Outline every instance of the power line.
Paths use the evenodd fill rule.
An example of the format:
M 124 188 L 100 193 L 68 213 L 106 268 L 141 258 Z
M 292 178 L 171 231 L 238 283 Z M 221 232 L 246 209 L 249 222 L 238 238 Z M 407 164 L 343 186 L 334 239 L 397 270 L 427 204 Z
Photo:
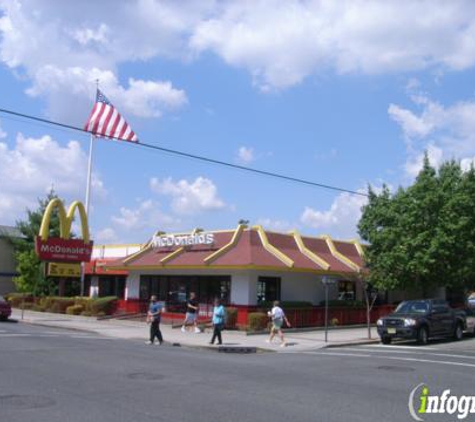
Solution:
M 198 160 L 204 162 L 223 166 L 244 171 L 288 181 L 307 185 L 334 191 L 344 192 L 356 195 L 367 197 L 368 195 L 364 193 L 321 183 L 311 181 L 295 177 L 268 171 L 256 169 L 240 165 L 203 156 L 158 146 L 156 145 L 139 142 L 129 142 L 117 137 L 112 137 L 108 138 L 128 143 L 135 146 L 142 147 L 183 157 Z M 14 111 L 0 108 L 0 113 L 11 115 L 38 122 L 88 134 L 94 134 L 84 129 L 74 126 Z

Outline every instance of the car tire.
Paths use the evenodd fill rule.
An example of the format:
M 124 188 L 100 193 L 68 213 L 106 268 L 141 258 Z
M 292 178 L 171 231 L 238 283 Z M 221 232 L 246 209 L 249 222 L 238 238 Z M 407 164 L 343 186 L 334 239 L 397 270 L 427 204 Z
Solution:
M 427 328 L 423 326 L 424 327 L 419 328 L 417 335 L 417 343 L 421 345 L 426 345 L 428 342 L 429 333 Z
M 383 336 L 382 338 L 381 336 L 381 340 L 382 344 L 387 345 L 391 344 L 392 338 L 387 336 Z
M 463 336 L 463 328 L 461 324 L 459 323 L 458 322 L 454 331 L 454 335 L 453 336 L 454 340 L 458 341 L 462 340 Z

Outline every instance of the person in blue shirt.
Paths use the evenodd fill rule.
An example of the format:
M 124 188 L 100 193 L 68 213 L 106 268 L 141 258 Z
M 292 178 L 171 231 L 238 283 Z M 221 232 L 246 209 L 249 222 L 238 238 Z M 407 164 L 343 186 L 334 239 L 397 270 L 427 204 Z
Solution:
M 212 321 L 214 329 L 212 338 L 209 344 L 214 344 L 217 337 L 218 341 L 218 344 L 221 345 L 222 341 L 221 331 L 224 329 L 226 313 L 224 306 L 222 304 L 220 299 L 215 299 L 214 306 Z
M 162 307 L 157 301 L 157 297 L 154 295 L 151 296 L 151 301 L 147 315 L 147 320 L 150 324 L 150 340 L 146 343 L 152 345 L 154 344 L 155 336 L 158 340 L 158 345 L 161 345 L 163 343 L 163 339 L 162 334 L 160 330 L 160 323 Z

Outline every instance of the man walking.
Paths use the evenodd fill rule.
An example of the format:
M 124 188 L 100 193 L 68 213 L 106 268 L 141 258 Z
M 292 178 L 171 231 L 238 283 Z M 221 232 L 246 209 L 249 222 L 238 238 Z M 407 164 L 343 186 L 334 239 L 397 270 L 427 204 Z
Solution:
M 281 347 L 285 347 L 286 344 L 282 330 L 284 320 L 288 327 L 292 327 L 291 326 L 282 309 L 279 305 L 280 305 L 279 301 L 274 301 L 272 310 L 268 312 L 268 316 L 272 318 L 272 325 L 269 338 L 266 342 L 271 343 L 277 333 L 281 340 Z
M 152 295 L 148 313 L 147 316 L 147 322 L 151 323 L 150 330 L 150 339 L 147 344 L 153 345 L 156 337 L 158 341 L 158 345 L 161 345 L 163 343 L 163 339 L 162 334 L 160 330 L 160 323 L 162 307 L 157 301 L 157 297 L 154 295 Z
M 198 311 L 199 307 L 198 302 L 196 299 L 196 295 L 194 292 L 190 292 L 190 298 L 186 304 L 186 312 L 185 319 L 182 326 L 181 331 L 186 332 L 187 331 L 186 327 L 191 325 L 194 329 L 195 334 L 201 332 L 198 327 L 197 324 Z

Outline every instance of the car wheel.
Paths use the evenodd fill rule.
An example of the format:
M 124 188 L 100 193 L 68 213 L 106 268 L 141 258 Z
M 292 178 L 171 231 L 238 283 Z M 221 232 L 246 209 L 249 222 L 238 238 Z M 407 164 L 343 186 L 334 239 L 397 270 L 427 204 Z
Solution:
M 428 331 L 426 327 L 421 327 L 418 332 L 417 339 L 418 344 L 425 345 L 428 343 Z
M 381 339 L 382 344 L 387 345 L 391 344 L 392 338 L 387 336 L 383 336 Z
M 456 341 L 458 341 L 462 340 L 463 336 L 463 328 L 461 324 L 459 322 L 456 327 L 454 332 L 454 336 L 453 336 Z
M 0 321 L 7 321 L 8 319 L 8 317 L 3 315 L 1 316 L 0 317 Z

